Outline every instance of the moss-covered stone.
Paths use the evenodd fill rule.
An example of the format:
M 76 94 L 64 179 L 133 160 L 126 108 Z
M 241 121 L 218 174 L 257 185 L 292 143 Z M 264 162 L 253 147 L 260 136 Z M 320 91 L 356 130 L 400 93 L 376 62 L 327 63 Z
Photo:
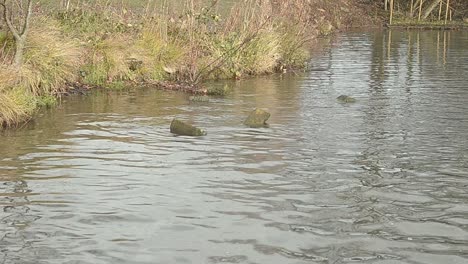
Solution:
M 230 88 L 226 85 L 222 87 L 220 86 L 216 86 L 210 87 L 207 89 L 207 93 L 208 95 L 217 96 L 225 96 L 230 93 Z
M 180 135 L 191 136 L 203 136 L 208 134 L 203 130 L 199 128 L 193 126 L 177 119 L 173 119 L 170 126 L 170 132 L 174 134 Z
M 340 102 L 345 103 L 352 103 L 356 102 L 356 99 L 352 97 L 345 95 L 341 95 L 336 99 Z
M 260 109 L 254 109 L 256 110 L 252 111 L 244 122 L 244 126 L 245 125 L 252 128 L 264 127 L 268 125 L 267 124 L 266 121 L 271 117 L 270 113 Z

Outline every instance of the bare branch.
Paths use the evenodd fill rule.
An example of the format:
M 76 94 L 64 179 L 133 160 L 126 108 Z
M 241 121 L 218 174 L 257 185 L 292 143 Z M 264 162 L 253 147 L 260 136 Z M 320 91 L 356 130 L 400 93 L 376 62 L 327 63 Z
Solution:
M 3 7 L 3 13 L 4 19 L 6 23 L 8 28 L 12 33 L 15 39 L 17 40 L 21 39 L 21 36 L 13 25 L 12 21 L 11 20 L 11 14 L 9 14 L 9 11 L 5 1 L 3 1 L 0 5 L 1 6 Z
M 30 18 L 32 11 L 32 0 L 28 0 L 27 5 L 27 9 L 25 17 L 25 19 L 22 31 L 21 33 L 21 37 L 23 37 L 27 32 L 29 28 L 29 24 Z
M 33 0 L 27 0 L 24 5 L 22 1 L 18 1 L 14 2 L 6 0 L 2 0 L 0 3 L 0 7 L 3 8 L 3 18 L 8 28 L 8 30 L 12 33 L 15 40 L 15 45 L 16 47 L 14 59 L 14 65 L 18 66 L 22 66 L 24 49 L 25 47 L 27 34 L 29 30 L 30 18 L 32 14 Z M 17 13 L 13 17 L 13 13 L 17 10 Z

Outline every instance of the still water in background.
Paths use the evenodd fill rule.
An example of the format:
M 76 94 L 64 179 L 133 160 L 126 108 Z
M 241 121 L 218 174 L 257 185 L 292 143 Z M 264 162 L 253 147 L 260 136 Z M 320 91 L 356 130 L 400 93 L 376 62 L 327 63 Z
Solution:
M 23 263 L 273 263 L 468 263 L 468 32 L 417 32 L 395 31 L 389 32 L 358 32 L 339 35 L 324 49 L 314 55 L 311 72 L 262 77 L 228 84 L 234 88 L 227 98 L 213 98 L 210 103 L 190 103 L 187 95 L 146 89 L 116 93 L 102 92 L 87 96 L 66 98 L 59 108 L 43 112 L 36 122 L 17 131 L 4 132 L 0 138 L 0 264 Z M 175 116 L 207 129 L 208 136 L 200 138 L 179 137 L 169 134 L 169 123 Z M 250 129 L 242 126 L 243 119 L 256 106 L 271 111 L 270 128 Z M 335 101 L 340 94 L 355 96 L 357 103 L 344 105 Z

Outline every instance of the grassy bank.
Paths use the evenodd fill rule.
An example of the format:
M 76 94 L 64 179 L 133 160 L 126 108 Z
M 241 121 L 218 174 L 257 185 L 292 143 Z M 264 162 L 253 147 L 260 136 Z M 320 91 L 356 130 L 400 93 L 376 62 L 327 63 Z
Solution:
M 14 126 L 30 119 L 38 108 L 54 106 L 61 95 L 79 87 L 99 87 L 118 89 L 135 84 L 165 85 L 188 91 L 197 91 L 204 80 L 211 79 L 238 78 L 306 67 L 310 46 L 316 37 L 353 24 L 362 25 L 365 11 L 350 14 L 349 10 L 356 9 L 356 1 L 348 0 L 333 1 L 315 0 L 266 1 L 254 0 L 239 1 L 227 12 L 219 13 L 218 1 L 199 2 L 186 0 L 178 11 L 171 11 L 164 3 L 158 6 L 128 6 L 119 1 L 121 5 L 101 5 L 92 1 L 68 8 L 45 8 L 40 5 L 35 6 L 30 30 L 28 34 L 23 63 L 20 67 L 12 66 L 15 43 L 11 33 L 0 27 L 0 55 L 0 124 L 4 127 Z M 202 88 L 197 92 L 207 92 Z

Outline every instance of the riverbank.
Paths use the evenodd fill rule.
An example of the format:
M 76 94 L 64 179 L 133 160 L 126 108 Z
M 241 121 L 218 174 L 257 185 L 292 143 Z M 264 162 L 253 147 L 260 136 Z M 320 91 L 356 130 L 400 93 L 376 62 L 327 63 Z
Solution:
M 306 68 L 311 46 L 318 37 L 352 26 L 362 26 L 373 20 L 363 6 L 354 0 L 326 1 L 310 1 L 300 0 L 267 2 L 255 0 L 237 2 L 226 14 L 219 13 L 216 0 L 209 5 L 195 4 L 188 0 L 181 11 L 172 11 L 163 6 L 150 10 L 132 9 L 124 5 L 119 6 L 94 4 L 82 4 L 71 9 L 45 9 L 35 5 L 24 56 L 24 62 L 20 67 L 12 66 L 15 43 L 12 34 L 3 29 L 0 33 L 0 121 L 1 127 L 12 127 L 31 119 L 40 107 L 54 107 L 61 96 L 88 88 L 120 89 L 133 85 L 153 85 L 160 88 L 181 90 L 186 92 L 209 93 L 209 89 L 203 88 L 202 84 L 205 80 L 230 78 L 239 79 L 251 76 Z
M 448 21 L 446 24 L 445 21 L 433 21 L 425 20 L 421 21 L 404 19 L 397 20 L 392 21 L 394 22 L 390 26 L 390 24 L 385 25 L 389 28 L 396 29 L 408 29 L 431 30 L 464 30 L 468 29 L 468 21 Z

